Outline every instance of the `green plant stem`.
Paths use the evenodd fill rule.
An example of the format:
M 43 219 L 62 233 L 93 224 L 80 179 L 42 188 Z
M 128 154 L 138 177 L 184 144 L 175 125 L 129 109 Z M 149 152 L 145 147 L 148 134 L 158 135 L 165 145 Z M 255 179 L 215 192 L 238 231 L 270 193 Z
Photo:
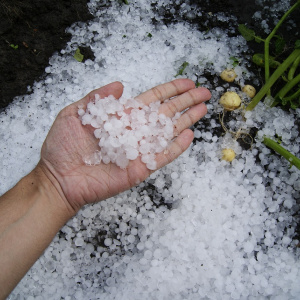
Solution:
M 271 105 L 274 106 L 275 106 L 279 101 L 283 99 L 288 92 L 297 84 L 300 82 L 300 74 L 298 74 L 295 78 L 290 81 L 279 91 L 275 97 L 275 102 Z
M 263 143 L 268 147 L 272 149 L 279 154 L 289 161 L 289 162 L 300 170 L 300 159 L 295 156 L 292 154 L 287 150 L 278 144 L 278 143 L 271 139 L 266 137 L 264 137 Z
M 288 80 L 291 81 L 294 77 L 295 72 L 297 68 L 300 63 L 300 54 L 295 60 L 290 69 L 288 75 Z
M 288 102 L 292 101 L 298 97 L 300 97 L 300 89 L 293 94 L 287 97 L 284 97 L 283 100 L 286 100 L 284 101 Z M 275 106 L 277 104 L 276 102 Z
M 281 65 L 277 68 L 269 79 L 252 100 L 246 108 L 247 111 L 252 110 L 267 93 L 271 87 L 278 79 L 287 69 L 294 61 L 300 54 L 300 49 L 295 49 Z
M 256 43 L 257 41 L 261 42 L 265 42 L 265 39 L 262 39 L 262 38 L 258 36 L 254 36 Z
M 300 0 L 298 0 L 283 16 L 276 25 L 275 27 L 266 39 L 265 42 L 264 46 L 265 62 L 265 82 L 267 82 L 268 81 L 270 76 L 269 61 L 269 45 L 271 40 L 281 25 L 290 13 L 292 13 L 300 4 Z M 270 96 L 270 90 L 269 90 L 267 92 Z

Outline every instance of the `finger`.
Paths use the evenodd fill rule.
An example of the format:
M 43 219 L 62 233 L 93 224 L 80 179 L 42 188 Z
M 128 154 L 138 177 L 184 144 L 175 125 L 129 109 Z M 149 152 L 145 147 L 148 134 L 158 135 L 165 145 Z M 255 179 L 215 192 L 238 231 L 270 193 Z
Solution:
M 179 95 L 195 87 L 195 85 L 193 81 L 189 79 L 177 79 L 170 82 L 163 84 L 157 86 L 141 94 L 136 98 L 140 100 L 145 104 L 148 105 L 153 102 L 157 101 L 161 101 L 161 102 L 172 97 Z
M 121 82 L 114 82 L 97 89 L 96 89 L 90 92 L 90 93 L 80 100 L 74 103 L 77 106 L 75 107 L 82 106 L 84 110 L 85 109 L 88 103 L 93 100 L 96 94 L 97 94 L 102 98 L 112 95 L 117 99 L 121 97 L 123 92 L 123 88 L 124 88 Z
M 192 89 L 186 92 L 179 96 L 172 99 L 166 103 L 162 104 L 161 108 L 160 109 L 160 113 L 162 113 L 169 117 L 174 117 L 177 112 L 181 112 L 190 107 L 198 104 L 208 100 L 211 98 L 211 94 L 208 89 L 202 87 L 200 88 Z
M 186 150 L 189 146 L 193 140 L 194 136 L 193 131 L 189 129 L 185 129 L 170 145 L 166 150 L 158 154 L 157 153 L 156 159 L 157 165 L 157 169 L 161 168 L 174 160 Z
M 174 136 L 178 136 L 183 130 L 190 127 L 198 121 L 207 113 L 207 109 L 205 104 L 203 102 L 192 107 L 182 114 L 174 126 Z

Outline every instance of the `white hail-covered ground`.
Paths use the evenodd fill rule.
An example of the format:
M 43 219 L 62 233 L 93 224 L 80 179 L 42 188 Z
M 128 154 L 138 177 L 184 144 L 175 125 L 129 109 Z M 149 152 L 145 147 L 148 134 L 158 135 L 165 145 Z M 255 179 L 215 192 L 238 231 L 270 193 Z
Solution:
M 17 98 L 0 116 L 1 170 L 1 195 L 38 163 L 41 145 L 55 117 L 62 108 L 79 99 L 91 90 L 119 79 L 125 86 L 125 97 L 134 96 L 158 84 L 172 80 L 183 62 L 188 61 L 187 76 L 211 89 L 212 95 L 204 125 L 200 120 L 195 129 L 196 142 L 176 161 L 155 173 L 145 182 L 129 191 L 97 204 L 86 206 L 64 226 L 48 248 L 12 293 L 9 299 L 212 299 L 300 299 L 300 254 L 297 240 L 293 239 L 296 226 L 295 214 L 299 210 L 300 172 L 262 145 L 260 138 L 264 135 L 281 137 L 283 145 L 295 154 L 299 154 L 300 137 L 295 121 L 300 117 L 300 111 L 287 113 L 277 108 L 270 109 L 261 104 L 252 112 L 246 114 L 246 122 L 237 114 L 237 120 L 228 124 L 232 128 L 258 127 L 257 141 L 251 150 L 244 150 L 226 134 L 222 138 L 214 134 L 214 129 L 221 126 L 217 117 L 219 96 L 226 90 L 236 90 L 228 84 L 217 88 L 202 74 L 207 73 L 217 77 L 230 62 L 230 57 L 238 57 L 241 62 L 237 70 L 240 83 L 253 78 L 243 59 L 243 52 L 248 48 L 242 37 L 228 37 L 227 31 L 211 27 L 207 32 L 200 32 L 187 23 L 180 22 L 166 26 L 162 24 L 160 12 L 171 5 L 166 1 L 158 1 L 155 13 L 149 0 L 131 1 L 129 6 L 111 2 L 111 7 L 99 9 L 102 2 L 91 0 L 89 6 L 95 18 L 87 24 L 77 24 L 68 30 L 73 36 L 68 46 L 60 53 L 52 57 L 46 70 L 46 80 L 34 83 L 32 95 Z M 96 57 L 94 61 L 78 62 L 72 57 L 74 52 L 79 45 L 90 46 Z M 237 156 L 231 164 L 220 160 L 221 149 L 229 144 L 235 149 Z M 183 3 L 180 9 L 182 14 L 191 19 L 202 15 Z M 235 23 L 235 18 L 221 13 L 217 18 L 225 23 Z

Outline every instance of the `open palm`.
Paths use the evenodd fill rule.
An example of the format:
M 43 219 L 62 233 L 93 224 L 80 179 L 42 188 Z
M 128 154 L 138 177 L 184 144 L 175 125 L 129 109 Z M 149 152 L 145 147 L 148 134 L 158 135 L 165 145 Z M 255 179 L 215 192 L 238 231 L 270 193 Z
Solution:
M 78 116 L 78 106 L 86 107 L 87 103 L 93 99 L 95 94 L 99 94 L 101 98 L 111 95 L 118 99 L 122 96 L 123 88 L 121 83 L 115 82 L 93 91 L 79 101 L 63 109 L 57 117 L 42 147 L 41 158 L 39 165 L 55 185 L 64 199 L 76 211 L 84 205 L 108 198 L 128 189 L 146 179 L 152 173 L 139 158 L 130 162 L 126 169 L 122 169 L 112 163 L 89 166 L 84 163 L 84 157 L 95 152 L 99 146 L 97 140 L 93 134 L 94 129 L 90 126 L 83 126 Z M 188 128 L 206 114 L 206 108 L 203 102 L 210 98 L 210 92 L 204 88 L 195 88 L 193 81 L 186 79 L 179 79 L 160 85 L 136 97 L 147 105 L 158 100 L 162 101 L 171 98 L 171 100 L 161 105 L 160 112 L 172 118 L 177 112 L 181 112 L 188 108 L 177 121 L 174 131 L 176 138 L 163 153 L 159 153 L 156 157 L 157 167 L 159 168 L 171 162 L 188 148 L 193 139 L 193 132 Z

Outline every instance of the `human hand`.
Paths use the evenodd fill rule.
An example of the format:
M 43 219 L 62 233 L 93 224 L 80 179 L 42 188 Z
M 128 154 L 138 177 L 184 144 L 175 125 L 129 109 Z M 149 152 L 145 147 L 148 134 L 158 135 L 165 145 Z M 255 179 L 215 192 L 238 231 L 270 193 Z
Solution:
M 146 179 L 153 171 L 149 170 L 139 157 L 129 163 L 125 170 L 112 163 L 89 166 L 84 163 L 83 158 L 86 154 L 93 153 L 98 149 L 98 142 L 93 133 L 94 128 L 89 125 L 83 126 L 78 116 L 78 105 L 86 109 L 87 104 L 93 99 L 95 94 L 99 94 L 101 98 L 112 95 L 117 99 L 121 97 L 123 90 L 122 83 L 115 82 L 93 91 L 79 101 L 70 105 L 62 110 L 57 117 L 43 145 L 41 153 L 41 159 L 37 167 L 42 170 L 55 187 L 64 203 L 75 213 L 84 205 L 108 198 L 128 189 Z M 181 112 L 188 108 L 179 118 L 174 128 L 174 135 L 175 139 L 169 146 L 167 150 L 156 155 L 157 168 L 160 168 L 171 162 L 186 150 L 193 140 L 193 132 L 188 128 L 205 115 L 207 111 L 204 102 L 210 98 L 210 92 L 204 88 L 195 88 L 193 81 L 186 79 L 178 79 L 156 87 L 141 94 L 137 98 L 147 105 L 158 100 L 162 102 L 167 99 L 172 98 L 171 100 L 161 105 L 159 112 L 169 117 L 173 117 L 177 112 Z

